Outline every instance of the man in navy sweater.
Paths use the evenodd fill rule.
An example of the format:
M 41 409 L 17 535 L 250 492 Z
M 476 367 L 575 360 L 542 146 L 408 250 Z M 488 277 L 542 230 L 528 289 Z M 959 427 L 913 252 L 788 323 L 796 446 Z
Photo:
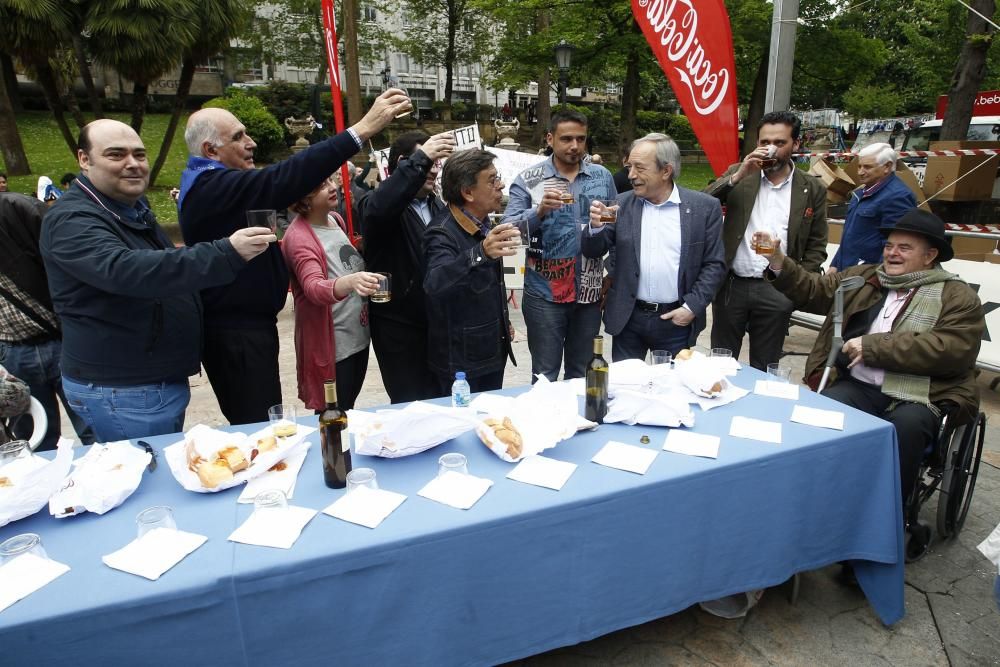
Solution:
M 182 177 L 178 207 L 181 228 L 186 245 L 222 238 L 247 225 L 246 211 L 262 209 L 283 210 L 309 193 L 363 147 L 363 142 L 386 126 L 397 115 L 411 108 L 409 99 L 399 89 L 389 89 L 377 98 L 369 111 L 355 126 L 307 149 L 285 161 L 256 171 L 253 156 L 256 145 L 241 122 L 226 110 L 210 108 L 191 114 L 184 136 L 191 156 Z M 202 361 L 223 413 L 231 425 L 266 421 L 268 407 L 282 402 L 278 365 L 279 344 L 275 318 L 286 302 L 289 274 L 277 244 L 249 263 L 233 283 L 202 291 L 205 319 Z

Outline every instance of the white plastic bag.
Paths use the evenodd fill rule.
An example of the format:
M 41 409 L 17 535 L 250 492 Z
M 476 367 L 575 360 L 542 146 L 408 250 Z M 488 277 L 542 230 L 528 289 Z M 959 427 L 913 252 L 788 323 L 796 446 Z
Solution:
M 110 443 L 92 445 L 85 455 L 74 463 L 74 469 L 64 481 L 62 487 L 49 500 L 49 511 L 54 517 L 63 518 L 90 511 L 100 515 L 119 505 L 133 493 L 140 483 L 145 469 L 151 459 L 151 454 L 134 446 L 128 440 Z

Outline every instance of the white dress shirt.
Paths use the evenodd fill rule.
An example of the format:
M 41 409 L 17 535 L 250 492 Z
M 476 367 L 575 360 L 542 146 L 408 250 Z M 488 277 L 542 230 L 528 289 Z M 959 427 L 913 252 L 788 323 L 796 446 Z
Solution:
M 889 332 L 907 299 L 912 291 L 912 290 L 892 290 L 887 295 L 884 305 L 869 328 L 867 334 L 884 333 Z M 881 387 L 884 381 L 885 370 L 878 368 L 868 367 L 862 362 L 850 369 L 851 374 L 856 380 Z
M 773 185 L 761 171 L 759 190 L 748 223 L 746 231 L 737 249 L 731 269 L 738 276 L 745 277 L 760 278 L 768 263 L 768 259 L 764 256 L 756 254 L 752 247 L 753 233 L 760 231 L 765 231 L 780 239 L 782 249 L 787 252 L 788 225 L 792 187 L 791 183 L 794 173 L 794 165 L 787 178 L 777 185 Z
M 640 300 L 655 303 L 670 303 L 679 301 L 678 284 L 682 237 L 679 207 L 681 203 L 678 187 L 674 186 L 667 200 L 661 204 L 655 204 L 644 200 L 641 222 L 641 239 L 639 258 L 639 282 L 636 296 Z

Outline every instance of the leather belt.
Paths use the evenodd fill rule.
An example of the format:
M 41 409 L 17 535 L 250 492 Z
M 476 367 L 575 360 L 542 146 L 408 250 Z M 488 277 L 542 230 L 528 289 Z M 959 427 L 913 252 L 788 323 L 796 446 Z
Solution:
M 645 312 L 657 313 L 660 314 L 665 313 L 680 307 L 680 302 L 664 303 L 652 303 L 636 299 L 635 304 L 636 308 Z
M 740 276 L 730 271 L 730 275 L 733 279 L 742 280 L 763 280 L 763 276 Z

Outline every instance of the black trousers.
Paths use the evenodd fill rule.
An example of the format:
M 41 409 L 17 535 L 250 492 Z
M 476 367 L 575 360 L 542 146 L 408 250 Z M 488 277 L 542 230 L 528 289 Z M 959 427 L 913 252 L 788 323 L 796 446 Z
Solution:
M 223 414 L 231 425 L 268 422 L 268 408 L 282 402 L 278 363 L 279 343 L 276 325 L 261 329 L 206 329 L 204 335 L 203 364 Z
M 372 342 L 378 363 L 384 386 L 392 403 L 408 402 L 438 397 L 436 383 L 427 365 L 427 333 L 426 328 L 398 322 L 375 316 L 371 318 L 370 326 Z
M 338 403 L 339 407 L 345 411 L 354 408 L 355 402 L 362 388 L 368 367 L 369 357 L 369 349 L 368 346 L 356 353 L 351 355 L 340 361 L 336 362 L 336 383 Z
M 894 424 L 897 434 L 900 464 L 901 491 L 904 507 L 915 484 L 918 471 L 926 449 L 936 435 L 939 421 L 932 411 L 925 406 L 913 403 L 903 403 L 890 411 L 886 411 L 894 399 L 882 393 L 878 387 L 848 378 L 837 382 L 823 391 L 823 395 Z
M 744 334 L 749 331 L 749 359 L 751 367 L 764 371 L 769 363 L 779 362 L 791 314 L 794 309 L 792 302 L 765 280 L 740 278 L 729 272 L 713 301 L 712 311 L 713 319 L 711 334 L 711 344 L 713 348 L 726 348 L 732 350 L 734 358 L 738 358 L 741 350 Z
M 472 378 L 467 378 L 472 393 L 498 390 L 502 388 L 504 369 Z M 454 376 L 439 374 L 435 373 L 434 378 L 436 386 L 435 397 L 449 397 L 451 394 L 451 389 L 452 385 L 455 380 Z

